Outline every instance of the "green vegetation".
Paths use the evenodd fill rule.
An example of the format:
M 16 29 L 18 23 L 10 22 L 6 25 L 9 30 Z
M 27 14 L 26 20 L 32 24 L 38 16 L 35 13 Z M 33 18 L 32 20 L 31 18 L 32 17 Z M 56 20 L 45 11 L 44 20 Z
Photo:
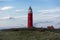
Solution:
M 59 32 L 55 31 L 54 32 L 52 31 L 46 31 L 48 30 L 44 31 L 36 31 L 38 30 L 33 31 L 29 30 L 31 31 L 27 30 L 22 30 L 24 31 L 19 30 L 17 31 L 0 31 L 0 40 L 60 40 L 60 30 Z

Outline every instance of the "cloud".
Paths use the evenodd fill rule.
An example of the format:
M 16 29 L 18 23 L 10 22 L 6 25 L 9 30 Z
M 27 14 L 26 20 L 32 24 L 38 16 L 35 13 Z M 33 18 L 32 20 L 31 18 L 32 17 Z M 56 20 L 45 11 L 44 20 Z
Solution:
M 14 11 L 19 12 L 24 12 L 28 10 L 23 9 L 18 9 Z
M 13 17 L 7 16 L 3 17 L 0 17 L 0 21 L 1 20 L 13 19 Z
M 41 27 L 45 27 L 53 25 L 55 29 L 56 28 L 60 28 L 60 24 L 59 26 L 60 22 L 60 16 L 56 15 L 38 15 L 40 16 L 36 15 L 37 16 L 33 18 L 35 19 L 34 22 L 34 26 L 39 28 L 39 27 L 43 26 Z
M 43 18 L 48 19 L 52 19 L 57 17 L 59 16 L 47 15 L 46 16 L 42 16 Z
M 49 13 L 60 12 L 60 8 L 55 8 L 53 9 L 42 10 L 38 10 L 39 13 L 44 13 L 42 14 Z
M 60 11 L 60 7 L 58 8 L 51 9 L 43 10 L 38 10 L 38 15 L 36 15 L 35 14 L 34 19 L 39 20 L 53 20 L 59 17 L 60 17 L 60 13 L 59 15 Z
M 12 9 L 14 7 L 8 6 L 4 6 L 6 7 L 2 7 L 0 10 L 3 10 L 1 11 Z
M 19 19 L 19 18 L 23 20 L 23 19 L 26 20 L 27 16 L 25 15 L 21 15 L 23 16 L 10 16 L 0 17 L 0 20 L 8 20 L 15 19 Z
M 0 17 L 0 27 L 6 28 L 10 27 L 8 28 L 14 28 L 12 27 L 16 28 L 17 27 L 22 28 L 23 26 L 23 28 L 28 26 L 26 26 L 27 22 L 27 16 L 25 15 L 18 16 L 14 16 L 8 15 L 9 16 Z
M 14 8 L 11 6 L 3 6 L 5 7 L 0 7 L 0 13 L 4 13 L 3 12 Z
M 52 20 L 60 16 L 56 15 L 42 15 L 38 14 L 38 15 L 33 16 L 33 19 L 37 21 L 42 20 Z
M 26 18 L 27 16 L 28 15 L 25 15 L 21 16 L 17 16 L 14 18 Z

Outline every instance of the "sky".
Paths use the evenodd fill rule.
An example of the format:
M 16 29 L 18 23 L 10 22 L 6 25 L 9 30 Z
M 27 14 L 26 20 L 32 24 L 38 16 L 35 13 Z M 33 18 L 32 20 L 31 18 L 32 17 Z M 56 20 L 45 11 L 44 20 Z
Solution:
M 29 6 L 31 6 L 33 11 L 33 25 L 36 27 L 46 27 L 52 25 L 55 27 L 53 28 L 60 28 L 60 0 L 0 0 L 0 28 L 16 28 L 20 27 L 18 28 L 23 27 L 27 27 L 27 20 L 28 10 Z

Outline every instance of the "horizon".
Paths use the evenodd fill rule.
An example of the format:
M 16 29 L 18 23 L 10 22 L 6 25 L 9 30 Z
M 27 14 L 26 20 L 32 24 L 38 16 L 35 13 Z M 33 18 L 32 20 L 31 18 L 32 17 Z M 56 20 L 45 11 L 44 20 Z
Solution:
M 21 27 L 27 27 L 27 19 L 28 9 L 30 5 L 32 7 L 33 15 L 33 26 L 37 27 L 41 27 L 41 26 L 45 27 L 53 25 L 55 29 L 56 28 L 60 28 L 60 0 L 0 0 L 0 28 L 13 28 L 13 27 L 16 28 L 15 26 L 21 26 L 19 27 L 23 26 Z M 8 26 L 9 26 L 10 27 L 8 27 Z

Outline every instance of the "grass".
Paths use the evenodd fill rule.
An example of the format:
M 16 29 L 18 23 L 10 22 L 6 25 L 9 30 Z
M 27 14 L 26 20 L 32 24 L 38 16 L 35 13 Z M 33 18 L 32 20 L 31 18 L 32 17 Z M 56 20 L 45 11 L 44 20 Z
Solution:
M 0 40 L 60 40 L 60 29 L 57 33 L 57 31 L 46 31 L 48 30 L 44 31 L 40 31 L 34 30 L 36 31 L 26 30 L 21 30 L 23 31 L 19 30 L 17 31 L 0 31 Z

